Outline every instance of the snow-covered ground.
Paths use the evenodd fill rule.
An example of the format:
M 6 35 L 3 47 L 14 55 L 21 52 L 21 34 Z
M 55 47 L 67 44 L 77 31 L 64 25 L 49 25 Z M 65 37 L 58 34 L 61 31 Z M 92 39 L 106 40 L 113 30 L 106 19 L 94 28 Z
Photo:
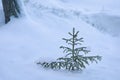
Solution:
M 119 80 L 120 78 L 119 74 L 120 72 L 120 67 L 119 69 L 120 63 L 119 64 L 120 59 L 119 52 L 120 44 L 119 46 L 120 36 L 120 26 L 119 28 L 120 23 L 119 0 L 90 0 L 37 0 L 24 0 L 24 5 L 25 16 L 22 17 L 18 19 L 13 19 L 12 21 L 5 25 L 3 23 L 4 18 L 3 15 L 1 3 L 0 1 L 0 80 L 55 80 L 89 80 L 87 79 L 94 80 Z M 84 41 L 84 45 L 89 47 L 91 51 L 90 54 L 93 55 L 101 55 L 102 57 L 102 61 L 97 64 L 92 64 L 85 69 L 81 73 L 77 72 L 71 73 L 72 72 L 62 71 L 58 71 L 48 70 L 44 69 L 36 64 L 36 62 L 40 60 L 42 61 L 46 61 L 54 60 L 59 57 L 64 56 L 63 52 L 58 47 L 65 44 L 63 40 L 60 38 L 67 37 L 67 33 L 72 30 L 73 27 L 80 31 L 80 37 L 84 37 L 85 43 Z

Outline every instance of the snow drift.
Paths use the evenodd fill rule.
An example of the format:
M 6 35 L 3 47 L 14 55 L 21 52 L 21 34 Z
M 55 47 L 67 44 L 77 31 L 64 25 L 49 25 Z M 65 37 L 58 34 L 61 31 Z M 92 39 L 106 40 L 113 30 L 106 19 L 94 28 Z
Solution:
M 112 13 L 111 12 L 112 16 L 107 14 L 109 13 L 102 14 L 98 12 L 101 12 L 100 8 L 96 13 L 96 9 L 94 9 L 92 5 L 88 5 L 88 7 L 91 6 L 90 10 L 84 8 L 84 6 L 78 5 L 79 3 L 82 4 L 82 2 L 87 5 L 86 0 L 81 2 L 79 0 L 75 0 L 74 2 L 71 0 L 25 0 L 24 4 L 26 5 L 23 7 L 26 12 L 26 16 L 24 16 L 19 19 L 13 19 L 9 24 L 5 25 L 3 25 L 3 21 L 4 19 L 2 9 L 0 5 L 0 61 L 0 80 L 47 80 L 51 79 L 60 80 L 80 80 L 78 79 L 87 80 L 89 79 L 94 80 L 118 80 L 120 79 L 119 75 L 120 71 L 119 65 L 120 67 L 119 60 L 120 60 L 119 53 L 119 47 L 120 49 L 119 42 L 119 22 L 119 15 Z M 97 54 L 102 56 L 103 58 L 101 62 L 97 64 L 92 64 L 85 69 L 82 73 L 72 73 L 65 71 L 58 71 L 46 70 L 36 65 L 36 61 L 41 60 L 46 61 L 44 60 L 50 61 L 55 59 L 64 55 L 60 49 L 58 47 L 65 43 L 60 39 L 67 36 L 67 32 L 71 31 L 73 27 L 80 31 L 80 37 L 84 37 L 85 43 L 84 41 L 84 45 L 89 47 L 91 51 L 90 55 L 91 54 Z M 103 29 L 106 29 L 105 33 L 97 29 L 99 26 Z M 114 37 L 107 33 L 108 32 L 116 35 L 118 36 Z M 105 27 L 107 26 L 111 26 L 109 28 Z M 94 24 L 94 27 L 91 25 Z

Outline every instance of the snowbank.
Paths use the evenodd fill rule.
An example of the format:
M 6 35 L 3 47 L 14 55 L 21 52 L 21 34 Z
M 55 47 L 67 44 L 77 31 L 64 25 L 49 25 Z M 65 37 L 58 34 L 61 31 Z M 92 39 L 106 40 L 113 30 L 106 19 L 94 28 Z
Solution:
M 83 13 L 85 12 L 82 13 L 82 11 L 73 9 L 69 9 L 64 6 L 63 2 L 68 4 L 71 5 L 73 1 L 71 0 L 70 1 L 66 0 L 34 0 L 30 0 L 24 4 L 26 4 L 27 5 L 23 8 L 26 10 L 27 17 L 23 17 L 19 19 L 15 19 L 6 25 L 2 25 L 0 28 L 0 80 L 48 80 L 52 79 L 57 80 L 89 80 L 87 79 L 96 80 L 118 80 L 120 79 L 119 75 L 120 71 L 120 67 L 119 69 L 120 64 L 118 64 L 120 59 L 118 51 L 120 47 L 119 45 L 119 41 L 120 39 L 118 37 L 114 37 L 108 34 L 106 34 L 94 27 L 89 23 L 87 23 L 86 19 L 86 17 L 90 16 Z M 84 45 L 89 47 L 91 51 L 91 55 L 99 55 L 103 56 L 103 58 L 101 62 L 97 64 L 92 64 L 85 69 L 82 73 L 73 73 L 65 71 L 58 71 L 46 70 L 42 68 L 39 66 L 37 66 L 35 62 L 39 60 L 48 60 L 46 61 L 54 60 L 59 57 L 63 56 L 62 50 L 59 49 L 59 46 L 66 44 L 60 39 L 67 36 L 68 38 L 67 33 L 72 30 L 73 27 L 80 31 L 80 37 L 84 37 L 85 43 L 84 41 Z M 120 24 L 116 21 L 112 23 L 110 21 L 110 19 L 114 19 L 116 20 L 118 18 L 106 15 L 102 15 L 102 16 L 97 14 L 97 18 L 96 15 L 91 16 L 93 17 L 87 18 L 91 23 L 96 23 L 96 25 L 109 26 L 107 23 L 110 23 L 111 25 L 118 25 Z M 74 14 L 74 11 L 79 13 L 79 17 Z M 114 29 L 114 27 L 112 26 L 111 29 L 107 28 L 109 31 Z M 77 4 L 79 0 L 76 0 L 76 2 L 72 4 Z M 119 31 L 118 28 L 113 31 Z M 2 20 L 4 19 L 0 17 L 1 21 Z M 101 21 L 104 20 L 104 22 Z M 75 8 L 77 7 L 72 7 Z

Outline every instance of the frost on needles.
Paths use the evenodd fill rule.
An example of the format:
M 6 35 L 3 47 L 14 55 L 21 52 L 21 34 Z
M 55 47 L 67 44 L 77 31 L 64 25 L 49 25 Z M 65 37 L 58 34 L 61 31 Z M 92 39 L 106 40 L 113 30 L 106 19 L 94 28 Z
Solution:
M 87 54 L 91 51 L 86 49 L 88 48 L 86 47 L 81 47 L 82 43 L 84 42 L 83 39 L 84 38 L 78 38 L 78 35 L 79 31 L 75 31 L 75 28 L 73 28 L 72 34 L 71 32 L 67 33 L 71 36 L 69 39 L 63 38 L 63 39 L 67 44 L 71 46 L 71 47 L 64 46 L 60 46 L 60 49 L 63 49 L 63 53 L 65 53 L 67 54 L 63 57 L 57 59 L 56 61 L 52 62 L 48 63 L 50 62 L 39 62 L 36 64 L 43 66 L 45 68 L 49 68 L 57 70 L 59 69 L 71 71 L 75 71 L 84 70 L 82 69 L 86 68 L 86 63 L 88 66 L 90 62 L 96 62 L 96 63 L 101 60 L 101 56 L 86 56 L 86 54 Z

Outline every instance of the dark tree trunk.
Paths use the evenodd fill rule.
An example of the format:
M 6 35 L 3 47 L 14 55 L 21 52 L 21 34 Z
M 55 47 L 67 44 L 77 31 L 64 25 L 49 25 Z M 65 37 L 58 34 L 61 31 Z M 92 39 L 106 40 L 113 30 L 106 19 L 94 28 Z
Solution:
M 20 13 L 20 10 L 17 0 L 2 0 L 3 8 L 4 13 L 5 17 L 5 23 L 7 23 L 11 20 L 10 19 L 11 16 L 18 17 Z

